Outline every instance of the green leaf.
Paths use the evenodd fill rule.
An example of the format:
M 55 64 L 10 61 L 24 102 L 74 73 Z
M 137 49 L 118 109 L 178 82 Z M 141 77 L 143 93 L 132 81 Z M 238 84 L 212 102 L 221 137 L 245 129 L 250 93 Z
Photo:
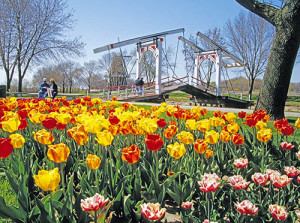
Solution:
M 130 219 L 131 217 L 132 206 L 134 203 L 134 202 L 131 198 L 130 200 L 131 195 L 128 195 L 124 197 L 123 202 L 123 206 L 124 214 L 127 219 Z
M 0 216 L 5 218 L 9 218 L 16 222 L 24 222 L 26 218 L 26 212 L 21 209 L 19 209 L 13 206 L 6 206 L 6 204 L 4 199 L 1 195 L 0 198 Z

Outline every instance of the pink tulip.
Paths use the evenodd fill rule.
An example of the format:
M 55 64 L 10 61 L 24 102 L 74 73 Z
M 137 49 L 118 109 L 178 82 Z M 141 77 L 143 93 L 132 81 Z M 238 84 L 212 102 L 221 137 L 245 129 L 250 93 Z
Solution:
M 251 179 L 256 183 L 262 186 L 264 186 L 269 180 L 269 176 L 268 174 L 256 173 L 252 175 Z
M 285 220 L 288 216 L 288 214 L 285 208 L 286 207 L 281 206 L 274 204 L 276 205 L 269 205 L 269 211 L 270 211 L 272 216 L 277 220 Z
M 240 203 L 236 203 L 235 206 L 238 209 L 236 210 L 242 214 L 246 214 L 251 215 L 253 216 L 257 214 L 258 210 L 258 209 L 252 202 L 248 200 L 245 200 Z
M 270 169 L 268 169 L 267 168 L 266 173 L 270 178 L 272 174 L 281 175 L 281 173 L 279 171 Z
M 238 190 L 242 189 L 246 189 L 250 183 L 251 182 L 247 182 L 241 175 L 237 175 L 229 177 L 229 181 L 232 186 L 236 189 Z
M 164 208 L 160 208 L 160 204 L 158 203 L 155 204 L 151 203 L 145 203 L 141 205 L 141 213 L 146 219 L 151 220 L 158 220 L 163 217 L 164 213 L 165 215 L 166 209 Z
M 217 190 L 221 183 L 220 182 L 219 183 L 220 179 L 215 173 L 213 174 L 209 174 L 205 173 L 202 177 L 202 180 L 200 181 L 198 181 L 199 187 L 200 185 L 200 190 L 201 190 L 206 193 L 211 192 L 213 192 Z
M 285 167 L 284 172 L 290 177 L 294 177 L 299 175 L 300 173 L 300 169 L 299 171 L 296 167 L 292 166 L 290 167 Z
M 109 199 L 108 197 L 105 201 L 105 199 L 104 196 L 102 196 L 97 193 L 92 197 L 88 198 L 84 200 L 81 200 L 81 207 L 83 211 L 88 212 L 93 211 L 97 211 L 108 203 Z
M 187 202 L 182 202 L 181 207 L 181 208 L 186 209 L 190 209 L 193 203 L 192 202 L 186 201 Z
M 296 154 L 296 155 L 300 161 L 300 152 L 299 150 Z
M 290 150 L 294 148 L 294 147 L 291 143 L 283 142 L 281 143 L 280 144 L 281 148 L 285 150 Z
M 300 177 L 298 175 L 297 180 L 299 184 L 300 182 Z
M 240 158 L 239 159 L 235 159 L 233 165 L 238 168 L 243 168 L 247 166 L 248 164 L 248 159 Z
M 270 181 L 272 182 L 275 187 L 280 188 L 285 186 L 293 180 L 293 178 L 289 178 L 287 175 L 283 175 L 273 174 L 270 177 Z

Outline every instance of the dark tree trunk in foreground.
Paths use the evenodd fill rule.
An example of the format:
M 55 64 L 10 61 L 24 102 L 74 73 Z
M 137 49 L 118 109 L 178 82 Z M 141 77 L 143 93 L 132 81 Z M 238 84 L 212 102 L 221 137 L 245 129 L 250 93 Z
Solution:
M 291 77 L 299 46 L 300 40 L 300 0 L 287 0 L 284 6 L 280 9 L 274 7 L 267 4 L 261 3 L 255 0 L 235 0 L 240 4 L 256 14 L 264 18 L 276 27 L 276 31 L 270 55 L 260 92 L 256 107 L 256 110 L 261 109 L 266 110 L 272 119 L 280 119 L 284 117 L 284 109 Z

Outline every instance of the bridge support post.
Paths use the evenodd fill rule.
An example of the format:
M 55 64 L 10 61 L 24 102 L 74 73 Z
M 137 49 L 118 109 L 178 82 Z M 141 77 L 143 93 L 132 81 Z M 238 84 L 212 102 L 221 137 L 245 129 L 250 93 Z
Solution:
M 139 44 L 137 44 L 137 49 L 136 58 L 137 56 L 136 63 L 136 79 L 140 78 L 141 64 L 140 65 L 141 58 L 139 57 L 141 57 L 140 53 L 141 55 L 140 50 L 141 48 Z
M 162 38 L 157 40 L 157 46 L 155 51 L 156 61 L 156 67 L 155 84 L 155 92 L 156 94 L 160 94 L 161 92 L 161 70 L 162 52 L 162 43 L 163 39 Z
M 199 68 L 198 70 L 199 64 L 199 54 L 197 53 L 195 53 L 194 71 L 194 73 L 193 77 L 191 81 L 191 83 L 193 86 L 198 88 L 199 86 Z
M 220 63 L 222 63 L 221 58 L 221 54 L 220 50 L 217 50 L 215 62 L 216 72 L 216 96 L 220 96 L 220 90 L 221 74 L 221 68 L 222 64 Z

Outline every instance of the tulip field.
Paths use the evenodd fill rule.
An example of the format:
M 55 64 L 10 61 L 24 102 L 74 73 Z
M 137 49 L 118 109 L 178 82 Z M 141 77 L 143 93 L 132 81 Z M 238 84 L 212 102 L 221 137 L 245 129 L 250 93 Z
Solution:
M 267 113 L 261 110 L 247 115 L 243 110 L 237 114 L 217 111 L 208 116 L 206 109 L 198 107 L 184 109 L 163 103 L 159 106 L 150 106 L 149 109 L 126 103 L 120 103 L 114 98 L 110 101 L 103 101 L 97 98 L 84 97 L 68 101 L 64 98 L 42 100 L 38 99 L 10 98 L 0 100 L 0 160 L 1 182 L 8 182 L 14 201 L 9 201 L 0 195 L 0 218 L 15 222 L 121 222 L 168 222 L 167 213 L 177 212 L 182 222 L 283 222 L 296 222 L 300 215 L 300 169 L 299 134 L 300 118 L 293 125 L 286 119 L 270 121 Z

